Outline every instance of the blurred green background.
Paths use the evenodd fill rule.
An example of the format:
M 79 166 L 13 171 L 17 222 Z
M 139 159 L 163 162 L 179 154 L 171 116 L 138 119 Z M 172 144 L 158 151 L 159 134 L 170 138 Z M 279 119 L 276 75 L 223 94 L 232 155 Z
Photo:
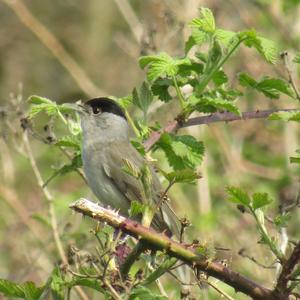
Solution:
M 110 95 L 121 97 L 127 95 L 146 78 L 140 69 L 137 62 L 139 55 L 165 51 L 172 55 L 183 55 L 185 42 L 189 32 L 187 22 L 197 16 L 198 8 L 202 6 L 212 8 L 218 25 L 223 28 L 236 31 L 248 28 L 254 28 L 263 35 L 276 41 L 282 49 L 292 54 L 300 50 L 300 5 L 298 0 L 266 1 L 213 0 L 209 1 L 186 0 L 178 1 L 138 1 L 72 0 L 60 1 L 15 1 L 0 1 L 0 163 L 1 177 L 0 186 L 0 277 L 20 282 L 32 280 L 40 284 L 44 283 L 54 266 L 59 260 L 50 229 L 47 202 L 38 185 L 28 161 L 22 154 L 23 145 L 19 120 L 22 114 L 12 102 L 16 95 L 22 95 L 22 107 L 26 106 L 24 101 L 32 94 L 43 96 L 61 103 L 87 99 L 92 97 Z M 226 198 L 225 188 L 228 184 L 241 186 L 250 193 L 257 192 L 269 192 L 274 200 L 272 208 L 268 213 L 271 217 L 277 214 L 279 205 L 292 203 L 297 196 L 299 185 L 299 168 L 289 163 L 289 159 L 299 147 L 299 127 L 295 124 L 257 120 L 217 124 L 186 129 L 191 134 L 204 141 L 206 148 L 206 158 L 199 169 L 203 177 L 196 186 L 186 185 L 176 186 L 170 193 L 177 211 L 191 220 L 193 224 L 188 233 L 191 239 L 198 239 L 210 247 L 214 245 L 231 250 L 218 253 L 219 258 L 225 259 L 230 267 L 271 288 L 274 278 L 274 270 L 263 268 L 238 254 L 240 249 L 245 249 L 245 253 L 265 265 L 272 264 L 272 258 L 262 245 L 258 245 L 259 237 L 252 218 L 246 214 L 241 214 Z M 91 192 L 76 172 L 55 178 L 48 186 L 54 198 L 59 231 L 65 249 L 73 245 L 82 250 L 92 251 L 95 241 L 89 232 L 92 222 L 71 213 L 67 205 L 82 196 L 91 196 Z M 282 62 L 273 67 L 265 63 L 251 50 L 243 48 L 225 67 L 234 82 L 237 71 L 245 71 L 258 78 L 265 74 L 287 77 Z M 59 150 L 32 139 L 33 153 L 44 180 L 48 179 L 53 172 L 53 168 L 61 166 L 64 160 Z M 243 111 L 281 107 L 287 108 L 297 106 L 286 98 L 271 101 L 258 94 L 248 94 L 239 104 Z M 176 117 L 176 107 L 158 102 L 153 106 L 151 120 L 164 123 Z M 295 211 L 292 215 L 288 232 L 290 238 L 299 239 L 299 212 Z M 202 292 L 198 292 L 197 299 L 220 299 L 215 291 L 204 288 Z M 224 284 L 219 285 L 236 299 L 247 299 Z M 172 284 L 167 277 L 165 281 L 172 297 Z M 164 157 L 156 154 L 162 166 Z

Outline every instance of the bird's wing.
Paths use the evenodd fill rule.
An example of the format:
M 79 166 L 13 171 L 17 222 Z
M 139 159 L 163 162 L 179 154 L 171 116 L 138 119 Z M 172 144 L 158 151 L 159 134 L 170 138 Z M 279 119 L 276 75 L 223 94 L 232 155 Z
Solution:
M 118 143 L 114 142 L 107 145 L 105 150 L 108 159 L 104 167 L 104 172 L 114 184 L 115 187 L 125 196 L 129 203 L 129 208 L 131 201 L 135 200 L 141 202 L 143 201 L 143 188 L 141 182 L 137 179 L 123 171 L 122 168 L 124 165 L 124 160 L 128 160 L 132 164 L 139 170 L 147 163 L 145 160 L 131 144 Z M 156 229 L 163 231 L 166 230 L 178 236 L 178 219 L 175 214 L 169 206 L 168 203 L 163 203 L 161 207 L 154 217 L 151 225 Z M 152 174 L 152 187 L 151 185 L 153 201 L 158 202 L 162 193 L 162 187 L 152 167 L 148 166 Z M 120 147 L 122 147 L 123 156 L 120 156 Z

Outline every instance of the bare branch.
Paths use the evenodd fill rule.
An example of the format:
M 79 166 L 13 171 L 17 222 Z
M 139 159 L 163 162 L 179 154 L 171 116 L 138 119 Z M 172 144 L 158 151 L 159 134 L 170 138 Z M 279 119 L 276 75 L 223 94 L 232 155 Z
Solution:
M 229 122 L 242 120 L 257 119 L 263 119 L 268 117 L 272 114 L 278 112 L 287 112 L 300 111 L 300 109 L 294 108 L 296 109 L 283 109 L 261 110 L 247 112 L 243 112 L 241 116 L 239 116 L 230 112 L 218 112 L 203 116 L 191 118 L 185 122 L 181 124 L 176 120 L 174 120 L 167 125 L 166 127 L 159 131 L 153 132 L 149 138 L 149 139 L 144 142 L 145 149 L 148 150 L 159 140 L 161 135 L 165 132 L 173 132 L 179 129 L 192 126 L 201 125 L 219 122 Z
M 279 276 L 277 283 L 276 290 L 281 293 L 286 291 L 287 289 L 287 285 L 291 275 L 295 267 L 300 261 L 300 243 L 299 241 L 295 247 L 294 247 L 293 251 L 290 256 L 282 266 L 282 270 Z
M 169 256 L 178 258 L 193 267 L 207 273 L 208 275 L 216 278 L 226 283 L 238 291 L 248 295 L 254 299 L 266 299 L 264 300 L 287 299 L 279 296 L 274 292 L 243 276 L 239 273 L 235 272 L 221 264 L 210 260 L 200 256 L 185 246 L 169 238 L 163 234 L 157 232 L 150 228 L 144 227 L 139 223 L 121 216 L 116 212 L 102 207 L 97 204 L 82 198 L 81 199 L 69 205 L 69 207 L 74 210 L 99 221 L 104 222 L 113 227 L 121 230 L 125 233 L 132 236 L 143 240 L 145 246 L 150 249 L 161 250 L 165 251 Z

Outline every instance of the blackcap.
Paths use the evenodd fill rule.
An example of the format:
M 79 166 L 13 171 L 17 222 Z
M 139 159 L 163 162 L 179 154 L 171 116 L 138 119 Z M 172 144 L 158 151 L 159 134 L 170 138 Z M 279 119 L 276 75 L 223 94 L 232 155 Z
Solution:
M 80 106 L 81 125 L 83 134 L 82 153 L 83 168 L 88 183 L 93 192 L 103 204 L 117 210 L 123 215 L 127 216 L 133 200 L 143 202 L 142 189 L 140 181 L 123 170 L 124 162 L 126 160 L 133 164 L 138 169 L 142 168 L 145 164 L 149 165 L 152 178 L 151 189 L 154 203 L 160 203 L 163 192 L 163 189 L 152 167 L 132 145 L 130 141 L 130 136 L 131 128 L 128 123 L 124 111 L 115 101 L 108 98 L 96 98 L 88 101 L 83 105 Z M 154 229 L 165 233 L 170 236 L 172 235 L 179 236 L 178 219 L 166 201 L 162 201 L 161 207 L 157 209 L 151 224 Z

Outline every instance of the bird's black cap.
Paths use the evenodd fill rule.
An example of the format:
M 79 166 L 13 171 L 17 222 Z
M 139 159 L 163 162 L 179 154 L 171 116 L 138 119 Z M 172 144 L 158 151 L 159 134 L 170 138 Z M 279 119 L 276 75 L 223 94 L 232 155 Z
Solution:
M 85 105 L 87 105 L 91 106 L 94 112 L 98 110 L 99 110 L 102 112 L 108 112 L 123 117 L 126 121 L 126 116 L 124 111 L 123 110 L 116 101 L 113 100 L 105 97 L 102 97 L 98 98 L 94 98 L 89 100 L 85 102 Z

